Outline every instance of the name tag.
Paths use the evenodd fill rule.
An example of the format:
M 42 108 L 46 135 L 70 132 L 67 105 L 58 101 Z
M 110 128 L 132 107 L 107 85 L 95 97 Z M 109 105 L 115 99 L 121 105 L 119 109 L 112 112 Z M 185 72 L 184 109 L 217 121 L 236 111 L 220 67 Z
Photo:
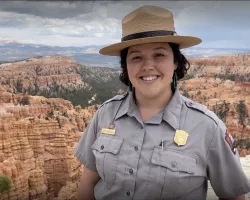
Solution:
M 115 134 L 115 130 L 113 129 L 102 128 L 102 131 L 100 131 L 104 134 L 114 135 Z

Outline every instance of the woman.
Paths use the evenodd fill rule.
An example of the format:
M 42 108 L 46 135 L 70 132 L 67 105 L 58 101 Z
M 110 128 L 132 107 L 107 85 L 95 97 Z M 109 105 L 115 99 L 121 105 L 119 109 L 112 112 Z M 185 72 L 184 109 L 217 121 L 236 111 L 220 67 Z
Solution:
M 233 144 L 233 141 L 224 124 L 216 115 L 205 107 L 181 95 L 177 86 L 177 80 L 183 78 L 187 71 L 189 64 L 185 57 L 181 54 L 180 49 L 197 45 L 202 41 L 198 38 L 189 36 L 178 36 L 175 32 L 173 16 L 169 10 L 153 6 L 143 6 L 130 13 L 123 19 L 122 24 L 123 37 L 121 42 L 104 48 L 100 50 L 100 54 L 121 57 L 122 74 L 119 79 L 131 89 L 124 94 L 116 96 L 102 104 L 95 114 L 92 121 L 86 129 L 75 151 L 76 156 L 85 166 L 79 187 L 80 199 L 85 200 L 101 199 L 106 200 L 116 199 L 153 200 L 157 199 L 186 200 L 206 200 L 207 184 L 209 179 L 215 192 L 220 199 L 244 200 L 244 195 L 250 191 L 250 185 L 242 169 L 237 151 Z

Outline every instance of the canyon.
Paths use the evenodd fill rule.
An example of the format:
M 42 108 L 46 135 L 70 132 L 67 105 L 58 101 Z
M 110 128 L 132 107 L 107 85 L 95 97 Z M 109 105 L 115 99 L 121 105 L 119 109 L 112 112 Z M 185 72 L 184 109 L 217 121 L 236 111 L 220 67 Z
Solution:
M 73 105 L 90 106 L 88 105 L 100 104 L 107 99 L 118 93 L 120 88 L 126 88 L 119 81 L 118 77 L 121 70 L 117 69 L 98 67 L 89 67 L 81 64 L 65 56 L 45 56 L 43 57 L 36 57 L 21 61 L 10 63 L 5 63 L 0 65 L 0 83 L 8 88 L 8 92 L 15 93 L 24 93 L 35 96 L 43 96 L 49 98 L 62 98 L 71 101 Z M 97 100 L 92 98 L 97 95 Z
M 76 190 L 79 179 L 83 169 L 79 162 L 75 157 L 73 153 L 76 144 L 89 121 L 96 110 L 94 106 L 83 109 L 79 106 L 73 106 L 69 101 L 61 99 L 50 99 L 40 96 L 32 96 L 14 95 L 7 92 L 3 86 L 0 89 L 0 175 L 4 175 L 10 177 L 11 181 L 11 190 L 7 193 L 1 194 L 0 199 L 3 200 L 7 199 L 11 200 L 18 199 L 74 199 L 76 196 Z M 25 97 L 30 105 L 21 105 L 20 103 Z
M 83 132 L 89 123 L 93 115 L 107 93 L 111 92 L 110 96 L 123 93 L 126 88 L 118 80 L 119 69 L 99 68 L 90 68 L 81 65 L 70 58 L 63 56 L 46 56 L 38 58 L 33 58 L 23 61 L 4 64 L 0 65 L 0 115 L 0 175 L 5 175 L 11 178 L 11 188 L 9 192 L 0 195 L 0 200 L 33 199 L 71 200 L 76 199 L 79 179 L 84 168 L 74 156 L 73 150 Z M 250 86 L 249 75 L 250 55 L 238 55 L 225 57 L 204 59 L 190 59 L 191 66 L 186 77 L 178 82 L 181 93 L 193 100 L 203 104 L 215 112 L 226 124 L 229 131 L 237 142 L 239 151 L 244 168 L 249 178 L 250 154 Z M 64 87 L 67 92 L 72 91 L 72 95 L 84 90 L 86 95 L 81 97 L 89 98 L 84 105 L 80 105 L 67 99 L 61 98 L 59 92 Z M 112 88 L 105 90 L 101 85 Z M 47 91 L 48 96 L 40 95 Z M 89 103 L 92 98 L 93 102 Z M 91 95 L 87 95 L 91 91 Z

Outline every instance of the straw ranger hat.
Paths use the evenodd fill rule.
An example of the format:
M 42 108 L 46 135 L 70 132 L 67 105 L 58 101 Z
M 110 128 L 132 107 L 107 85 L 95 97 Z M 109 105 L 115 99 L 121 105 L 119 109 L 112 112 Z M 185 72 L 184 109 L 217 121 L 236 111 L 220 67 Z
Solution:
M 147 43 L 156 42 L 169 42 L 176 43 L 180 45 L 180 49 L 186 48 L 197 45 L 201 43 L 201 39 L 196 37 L 188 36 L 178 36 L 175 30 L 174 23 L 173 15 L 170 10 L 155 6 L 146 5 L 139 8 L 133 11 L 124 17 L 122 21 L 122 37 L 121 42 L 110 45 L 100 49 L 99 53 L 104 55 L 115 56 L 119 56 L 121 50 L 130 46 Z

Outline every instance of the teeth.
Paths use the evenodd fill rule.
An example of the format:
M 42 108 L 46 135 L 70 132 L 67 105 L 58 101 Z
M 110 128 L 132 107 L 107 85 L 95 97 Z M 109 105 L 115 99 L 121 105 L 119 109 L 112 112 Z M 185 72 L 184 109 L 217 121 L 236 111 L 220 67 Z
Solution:
M 156 76 L 151 76 L 147 77 L 143 77 L 141 78 L 145 81 L 151 81 L 156 79 L 158 77 Z

